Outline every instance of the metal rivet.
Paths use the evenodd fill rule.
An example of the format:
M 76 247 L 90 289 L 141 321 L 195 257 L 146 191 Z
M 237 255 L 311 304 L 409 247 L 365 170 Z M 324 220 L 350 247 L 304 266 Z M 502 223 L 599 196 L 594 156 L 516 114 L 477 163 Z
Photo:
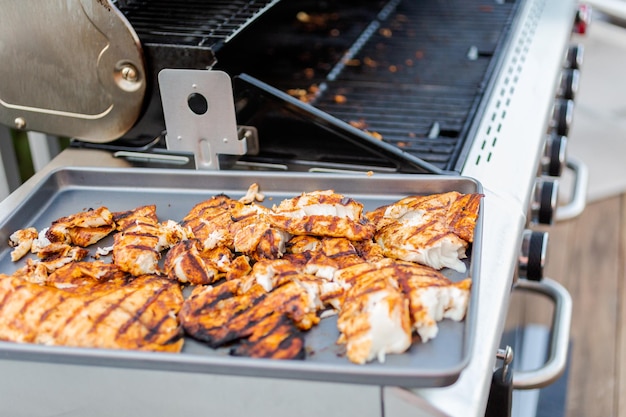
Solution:
M 513 349 L 509 346 L 508 345 L 503 349 L 498 349 L 496 354 L 496 358 L 502 360 L 506 365 L 510 364 L 513 360 L 514 352 L 513 354 Z
M 509 371 L 509 367 L 513 360 L 514 356 L 513 349 L 508 345 L 503 349 L 498 349 L 496 354 L 496 358 L 503 361 L 502 377 L 503 381 L 506 381 L 506 378 Z
M 26 123 L 25 119 L 21 117 L 17 117 L 14 121 L 14 124 L 17 129 L 23 129 L 26 127 Z
M 132 82 L 136 82 L 138 78 L 137 70 L 133 65 L 129 64 L 126 64 L 122 67 L 121 72 L 122 78 L 127 81 Z

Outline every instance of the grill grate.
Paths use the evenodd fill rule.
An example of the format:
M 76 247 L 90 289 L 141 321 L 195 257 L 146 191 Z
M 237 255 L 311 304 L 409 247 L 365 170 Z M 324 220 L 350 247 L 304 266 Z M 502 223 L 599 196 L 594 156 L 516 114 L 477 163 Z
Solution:
M 212 48 L 226 42 L 279 0 L 256 0 L 240 1 L 222 0 L 216 1 L 194 0 L 179 1 L 163 0 L 122 1 L 118 0 L 117 6 L 130 22 L 143 43 L 149 43 Z
M 137 32 L 154 73 L 165 67 L 222 69 L 232 76 L 245 73 L 281 90 L 300 97 L 324 112 L 367 132 L 412 158 L 423 161 L 441 170 L 457 171 L 470 144 L 468 140 L 472 123 L 480 117 L 480 103 L 485 94 L 521 0 L 488 1 L 484 0 L 299 0 L 295 1 L 261 0 L 184 0 L 117 0 L 117 5 Z M 290 138 L 300 137 L 301 133 L 280 129 L 269 139 L 263 134 L 261 148 L 269 141 L 278 144 L 295 144 Z M 353 153 L 333 154 L 336 159 L 356 159 Z M 316 139 L 319 155 L 325 154 L 320 141 L 326 139 Z M 285 138 L 277 137 L 283 130 Z
M 429 0 L 411 1 L 393 0 L 386 2 L 375 0 L 332 2 L 325 3 L 302 0 L 298 2 L 282 2 L 263 18 L 248 36 L 245 32 L 218 55 L 219 65 L 232 75 L 245 72 L 283 91 L 314 92 L 306 95 L 306 100 L 318 108 L 374 135 L 408 153 L 441 169 L 454 170 L 466 144 L 471 122 L 476 119 L 480 101 L 485 93 L 518 6 L 514 1 L 490 2 L 482 0 Z M 301 16 L 304 11 L 313 22 L 303 22 Z
M 321 94 L 314 103 L 319 108 L 375 134 L 384 140 L 419 158 L 443 169 L 452 169 L 460 152 L 480 99 L 484 93 L 501 37 L 506 34 L 514 9 L 514 3 L 502 4 L 463 0 L 453 1 L 424 0 L 419 2 L 409 1 L 401 2 L 387 20 L 380 22 L 366 44 L 350 60 L 350 65 L 345 65 L 338 76 L 326 82 Z

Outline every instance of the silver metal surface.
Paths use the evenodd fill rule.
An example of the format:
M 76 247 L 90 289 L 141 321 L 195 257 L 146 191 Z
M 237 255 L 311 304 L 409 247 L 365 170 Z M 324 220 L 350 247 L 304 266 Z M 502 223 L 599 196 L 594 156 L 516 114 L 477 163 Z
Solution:
M 527 370 L 538 369 L 544 365 L 546 360 L 546 347 L 549 346 L 549 334 L 551 329 L 547 326 L 539 325 L 532 323 L 527 323 L 519 329 L 520 333 L 519 336 L 521 343 L 516 351 L 516 361 L 514 365 L 514 369 Z M 511 417 L 538 417 L 539 403 L 542 389 L 535 389 L 513 390 L 512 395 L 512 403 Z
M 137 36 L 121 13 L 106 0 L 77 0 L 41 2 L 34 0 L 0 0 L 0 80 L 0 123 L 16 128 L 78 138 L 94 142 L 107 142 L 120 137 L 131 128 L 139 116 L 146 88 L 145 72 L 142 52 Z
M 365 210 L 372 210 L 410 195 L 458 191 L 462 193 L 481 193 L 481 187 L 475 180 L 451 176 L 344 175 L 229 171 L 214 172 L 187 170 L 125 168 L 62 168 L 49 173 L 38 182 L 22 200 L 0 202 L 0 240 L 7 242 L 12 231 L 29 227 L 41 230 L 57 219 L 90 207 L 106 206 L 112 211 L 123 211 L 155 203 L 160 220 L 181 219 L 198 203 L 218 194 L 225 194 L 235 198 L 243 197 L 251 183 L 257 183 L 269 205 L 305 192 L 323 189 L 333 189 L 362 203 Z M 410 387 L 428 387 L 448 385 L 455 381 L 468 362 L 476 340 L 473 335 L 476 328 L 476 295 L 480 286 L 480 275 L 477 267 L 482 243 L 482 214 L 479 214 L 474 241 L 468 254 L 467 272 L 461 273 L 446 269 L 441 271 L 454 282 L 472 276 L 472 286 L 469 309 L 464 321 L 444 320 L 440 322 L 437 337 L 427 343 L 416 343 L 403 355 L 388 355 L 383 363 L 375 361 L 365 366 L 352 364 L 345 356 L 342 345 L 336 343 L 339 337 L 335 316 L 326 318 L 304 334 L 306 360 L 266 360 L 229 356 L 230 346 L 214 350 L 188 337 L 181 354 L 157 353 L 103 349 L 85 349 L 0 342 L 0 352 L 3 358 L 130 368 L 283 378 L 377 385 L 395 384 Z M 0 272 L 11 273 L 24 265 L 26 261 L 12 262 L 10 258 L 11 247 L 5 246 L 0 252 Z M 112 245 L 112 236 L 97 245 L 103 247 Z
M 219 154 L 242 155 L 247 151 L 246 135 L 239 137 L 234 106 L 233 92 L 230 77 L 222 71 L 167 69 L 159 72 L 159 82 L 167 131 L 166 142 L 169 150 L 188 152 L 195 155 L 196 169 L 219 170 Z
M 0 390 L 3 400 L 0 404 L 0 415 L 10 417 L 135 417 L 142 416 L 163 417 L 170 416 L 191 417 L 196 416 L 249 417 L 352 417 L 381 417 L 381 387 L 375 386 L 316 382 L 269 378 L 257 378 L 150 370 L 131 370 L 119 368 L 84 366 L 24 361 L 11 361 L 0 359 L 0 371 L 4 377 L 0 379 Z
M 576 2 L 572 0 L 528 0 L 522 6 L 520 23 L 513 28 L 512 39 L 483 111 L 485 117 L 478 120 L 474 129 L 475 139 L 462 170 L 463 175 L 477 178 L 484 186 L 484 216 L 488 219 L 483 228 L 483 252 L 490 255 L 480 260 L 481 275 L 484 279 L 478 293 L 476 338 L 481 341 L 475 345 L 468 365 L 453 385 L 441 388 L 406 389 L 390 386 L 374 390 L 367 386 L 352 386 L 347 394 L 356 406 L 366 401 L 379 407 L 371 414 L 391 417 L 440 416 L 480 417 L 484 415 L 495 359 L 494 352 L 498 349 L 506 315 L 515 268 L 515 259 L 519 251 L 530 195 L 541 154 L 554 92 L 570 34 Z M 262 404 L 257 414 L 269 415 L 267 404 L 273 404 L 270 415 L 278 417 L 294 415 L 289 399 L 297 395 L 316 396 L 315 406 L 324 410 L 317 414 L 342 416 L 358 414 L 347 411 L 343 401 L 324 395 L 320 388 L 331 384 L 310 384 L 298 381 L 275 381 L 288 390 L 260 389 L 256 378 L 237 378 L 241 390 L 222 390 L 223 386 L 230 384 L 230 377 L 212 377 L 208 375 L 165 373 L 149 373 L 139 370 L 119 370 L 118 378 L 131 381 L 133 387 L 143 384 L 144 389 L 132 390 L 142 399 L 154 385 L 149 375 L 165 378 L 172 374 L 176 384 L 204 385 L 202 397 L 211 400 L 197 406 L 193 410 L 206 412 L 208 404 L 215 402 L 215 410 L 225 410 L 232 415 L 246 415 L 249 410 L 246 404 Z M 0 366 L 2 374 L 9 375 L 24 370 L 28 380 L 41 381 L 62 380 L 71 387 L 107 387 L 97 379 L 110 368 L 80 366 L 78 371 L 64 375 L 65 366 L 47 363 L 39 370 L 34 363 L 5 361 Z M 51 165 L 120 166 L 124 161 L 107 158 L 104 152 L 69 150 L 60 155 Z M 108 409 L 111 405 L 94 401 L 82 404 L 79 399 L 64 394 L 61 384 L 48 384 L 44 404 L 57 402 L 57 406 L 46 410 Z M 43 390 L 28 391 L 29 385 L 20 379 L 19 384 L 6 384 L 6 395 L 30 399 L 29 404 L 41 399 Z M 142 409 L 131 415 L 149 414 L 160 407 L 148 401 L 143 401 Z M 10 200 L 22 198 L 29 193 L 27 187 L 8 196 Z M 161 402 L 171 408 L 175 400 L 163 398 Z M 131 400 L 122 398 L 124 404 L 132 404 Z
M 556 211 L 555 218 L 556 221 L 565 221 L 579 216 L 584 210 L 586 206 L 588 182 L 589 175 L 587 167 L 583 162 L 574 157 L 570 157 L 567 162 L 566 167 L 571 170 L 574 175 L 571 197 L 568 203 L 558 206 Z
M 520 22 L 513 30 L 511 45 L 484 110 L 484 116 L 477 124 L 474 142 L 461 173 L 479 180 L 485 191 L 485 216 L 483 252 L 490 255 L 481 259 L 481 271 L 487 282 L 480 287 L 478 309 L 479 325 L 477 336 L 481 341 L 480 347 L 473 355 L 469 365 L 454 385 L 439 389 L 414 390 L 414 394 L 421 396 L 448 416 L 484 416 L 495 361 L 494 352 L 499 348 L 508 306 L 516 261 L 526 220 L 526 213 L 547 130 L 547 119 L 552 106 L 553 96 L 568 46 L 577 3 L 572 0 L 532 0 L 526 2 L 521 10 Z M 394 394 L 395 390 L 385 390 L 385 407 L 393 408 L 392 403 L 403 401 L 401 396 Z
M 514 353 L 512 348 L 508 345 L 502 349 L 498 349 L 496 354 L 496 358 L 502 361 L 502 366 L 503 370 L 502 375 L 502 382 L 506 382 L 508 372 L 511 370 L 509 368 L 514 358 Z
M 567 363 L 572 312 L 572 302 L 570 294 L 561 284 L 548 278 L 545 278 L 539 282 L 524 280 L 518 280 L 515 287 L 516 290 L 522 290 L 544 295 L 550 298 L 555 304 L 554 314 L 547 361 L 542 367 L 529 371 L 515 371 L 513 375 L 513 389 L 532 389 L 545 387 L 558 379 L 565 370 Z

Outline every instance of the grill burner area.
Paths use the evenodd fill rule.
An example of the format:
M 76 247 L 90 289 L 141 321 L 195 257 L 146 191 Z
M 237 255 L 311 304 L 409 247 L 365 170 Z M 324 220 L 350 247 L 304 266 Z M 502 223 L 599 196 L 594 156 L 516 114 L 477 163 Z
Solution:
M 471 0 L 425 0 L 417 2 L 413 1 L 326 2 L 323 7 L 317 1 L 281 2 L 255 23 L 251 30 L 240 35 L 218 54 L 218 66 L 231 74 L 246 73 L 290 94 L 299 96 L 319 109 L 359 128 L 411 155 L 443 170 L 455 170 L 467 138 L 472 121 L 477 117 L 480 102 L 486 90 L 517 5 L 511 2 L 499 3 Z
M 481 100 L 487 91 L 521 0 L 499 3 L 482 0 L 360 1 L 187 1 L 175 2 L 162 0 L 146 1 L 119 0 L 117 5 L 137 32 L 153 75 L 155 90 L 158 71 L 164 68 L 210 68 L 223 70 L 233 77 L 242 74 L 306 103 L 294 119 L 293 105 L 284 102 L 273 93 L 265 94 L 263 86 L 254 88 L 262 97 L 251 97 L 248 87 L 238 90 L 235 81 L 235 94 L 248 104 L 238 107 L 237 122 L 258 128 L 260 153 L 239 158 L 243 162 L 279 164 L 283 162 L 327 167 L 342 166 L 405 172 L 460 172 L 469 147 L 472 125 L 480 115 Z M 127 136 L 131 143 L 137 134 L 150 140 L 164 130 L 157 90 L 142 121 Z M 306 114 L 311 105 L 322 113 Z M 336 127 L 336 120 L 346 122 Z

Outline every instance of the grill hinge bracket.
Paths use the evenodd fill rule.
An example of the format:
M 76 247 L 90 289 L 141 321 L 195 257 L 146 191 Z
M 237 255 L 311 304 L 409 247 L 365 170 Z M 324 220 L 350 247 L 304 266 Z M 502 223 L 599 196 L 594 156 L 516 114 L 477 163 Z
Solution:
M 159 84 L 166 128 L 166 144 L 169 151 L 190 153 L 194 156 L 196 169 L 220 170 L 219 155 L 245 155 L 248 150 L 256 148 L 256 131 L 250 128 L 237 126 L 231 78 L 223 71 L 204 70 L 165 69 L 159 73 Z

